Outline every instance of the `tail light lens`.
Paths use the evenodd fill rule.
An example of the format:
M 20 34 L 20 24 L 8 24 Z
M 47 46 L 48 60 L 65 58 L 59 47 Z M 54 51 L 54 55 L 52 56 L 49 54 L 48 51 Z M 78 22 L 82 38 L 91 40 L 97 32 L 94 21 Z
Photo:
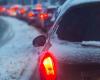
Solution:
M 33 17 L 34 15 L 34 13 L 33 12 L 29 12 L 28 15 L 28 17 Z
M 40 18 L 43 20 L 47 19 L 48 18 L 48 14 L 40 14 Z
M 0 7 L 0 12 L 4 12 L 6 9 L 4 7 Z
M 11 8 L 7 10 L 7 13 L 11 16 L 16 16 L 16 11 L 13 9 Z
M 44 20 L 44 15 L 42 14 L 40 14 L 40 18 Z
M 44 14 L 45 19 L 47 19 L 48 18 L 48 14 Z
M 57 73 L 56 64 L 56 60 L 52 53 L 51 52 L 47 52 L 41 55 L 44 55 L 40 57 L 40 63 L 39 67 L 40 75 L 41 80 L 56 80 Z
M 23 8 L 20 9 L 20 14 L 22 14 L 22 15 L 26 13 L 26 10 Z

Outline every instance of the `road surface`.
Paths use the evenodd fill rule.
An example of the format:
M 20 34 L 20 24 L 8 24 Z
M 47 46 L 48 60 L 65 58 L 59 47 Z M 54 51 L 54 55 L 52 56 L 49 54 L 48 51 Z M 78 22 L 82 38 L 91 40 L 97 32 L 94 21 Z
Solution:
M 14 18 L 6 17 L 0 17 L 0 19 L 2 19 L 5 21 L 3 22 L 7 24 L 8 25 L 3 27 L 8 27 L 7 30 L 6 32 L 5 30 L 5 34 L 2 39 L 3 40 L 2 43 L 6 43 L 0 47 L 0 80 L 29 80 L 30 77 L 35 68 L 37 59 L 38 56 L 36 52 L 38 51 L 32 46 L 32 40 L 37 36 L 41 34 L 34 28 L 30 26 L 26 23 L 18 20 Z M 8 39 L 9 37 L 9 41 Z

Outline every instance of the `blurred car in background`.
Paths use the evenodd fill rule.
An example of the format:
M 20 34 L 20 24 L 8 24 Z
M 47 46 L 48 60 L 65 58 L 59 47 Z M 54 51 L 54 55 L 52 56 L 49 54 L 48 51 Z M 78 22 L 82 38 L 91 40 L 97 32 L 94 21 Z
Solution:
M 30 24 L 36 24 L 38 16 L 42 11 L 43 10 L 39 10 L 35 8 L 30 10 L 29 10 L 26 15 L 27 17 L 27 22 Z
M 13 5 L 6 8 L 6 14 L 7 16 L 16 17 L 17 15 L 17 10 L 23 6 L 20 5 Z
M 57 6 L 51 6 L 53 5 L 47 6 L 49 5 L 45 6 L 41 3 L 37 3 L 39 4 L 33 5 L 35 6 L 31 5 L 32 6 L 26 5 L 21 6 L 23 5 L 8 5 L 4 7 L 5 6 L 1 6 L 0 8 L 0 12 L 1 16 L 2 14 L 6 16 L 15 17 L 19 19 L 27 22 L 28 24 L 33 25 L 38 28 L 42 29 L 44 31 L 48 31 L 50 29 L 51 25 L 51 19 L 53 16 L 57 8 Z
M 50 29 L 51 25 L 51 19 L 53 16 L 57 8 L 56 6 L 44 7 L 41 6 L 43 5 L 37 4 L 39 5 L 29 11 L 27 14 L 27 22 L 32 25 L 34 25 L 39 28 L 40 28 L 44 31 L 48 31 Z
M 24 5 L 26 6 L 22 6 L 22 7 L 18 9 L 17 14 L 17 18 L 18 18 L 22 20 L 27 21 L 27 13 L 31 10 L 30 6 Z
M 47 7 L 44 11 L 43 9 L 43 12 L 39 14 L 38 18 L 38 22 L 40 23 L 38 23 L 43 30 L 46 31 L 47 31 L 51 28 L 52 24 L 51 20 L 55 12 L 56 12 L 57 6 L 51 6 Z
M 28 12 L 27 10 L 26 17 L 26 22 L 27 20 L 28 24 L 30 24 L 30 25 L 34 23 L 37 17 L 38 12 L 38 10 L 36 14 L 34 10 L 29 10 Z
M 20 7 L 17 11 L 17 18 L 24 20 L 25 15 L 27 10 L 23 7 L 21 9 Z
M 0 6 L 0 15 L 3 15 L 5 13 L 6 9 L 4 6 Z

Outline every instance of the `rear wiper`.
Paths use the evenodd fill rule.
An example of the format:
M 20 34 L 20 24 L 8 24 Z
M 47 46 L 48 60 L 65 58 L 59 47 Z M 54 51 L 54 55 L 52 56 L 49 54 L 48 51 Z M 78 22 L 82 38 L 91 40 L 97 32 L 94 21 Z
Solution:
M 93 47 L 100 47 L 100 41 L 84 41 L 80 44 L 83 46 L 85 46 L 90 47 L 88 46 Z

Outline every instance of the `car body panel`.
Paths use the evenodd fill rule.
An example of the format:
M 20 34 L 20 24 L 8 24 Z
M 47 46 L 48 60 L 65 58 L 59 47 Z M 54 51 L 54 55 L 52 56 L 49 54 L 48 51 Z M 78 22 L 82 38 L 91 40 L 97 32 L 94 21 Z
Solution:
M 52 48 L 51 46 L 50 51 L 52 51 L 56 57 L 58 61 L 59 61 L 70 64 L 86 63 L 100 63 L 100 57 L 99 59 L 100 55 L 100 48 L 98 47 L 93 47 L 89 46 L 91 47 L 84 46 L 83 47 L 81 42 L 75 42 L 77 43 L 73 42 L 62 41 L 58 39 L 59 40 L 53 40 L 52 43 Z
M 53 53 L 54 53 L 55 56 L 57 60 L 58 75 L 58 79 L 56 80 L 96 80 L 100 79 L 99 74 L 100 76 L 100 47 L 90 46 L 84 46 L 80 43 L 82 42 L 73 42 L 63 41 L 57 38 L 57 35 L 55 39 L 49 39 L 51 43 L 52 46 L 51 47 L 49 50 Z M 83 4 L 89 3 L 100 2 L 99 0 L 79 0 L 81 1 L 73 0 L 74 1 L 69 0 L 68 2 L 66 1 L 64 5 L 61 6 L 60 10 L 58 10 L 59 13 L 56 19 L 55 18 L 55 22 L 52 29 L 50 30 L 52 30 L 49 38 L 51 38 L 51 36 L 56 34 L 56 30 L 54 30 L 58 28 L 59 27 L 54 25 L 57 25 L 59 21 L 62 17 L 64 13 L 70 9 L 72 7 L 77 6 Z M 52 32 L 55 31 L 55 33 Z M 47 45 L 50 43 L 46 44 Z

